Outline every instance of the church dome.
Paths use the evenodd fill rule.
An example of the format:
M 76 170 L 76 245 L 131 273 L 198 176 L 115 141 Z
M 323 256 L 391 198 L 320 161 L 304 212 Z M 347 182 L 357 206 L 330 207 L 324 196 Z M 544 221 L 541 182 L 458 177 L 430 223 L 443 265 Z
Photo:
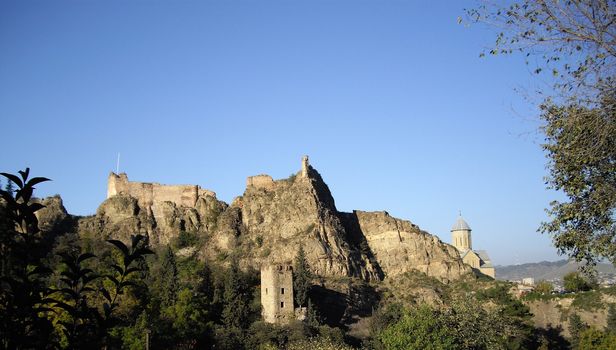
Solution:
M 466 230 L 471 231 L 471 229 L 465 220 L 460 216 L 459 216 L 456 222 L 451 229 L 451 231 L 453 231 Z

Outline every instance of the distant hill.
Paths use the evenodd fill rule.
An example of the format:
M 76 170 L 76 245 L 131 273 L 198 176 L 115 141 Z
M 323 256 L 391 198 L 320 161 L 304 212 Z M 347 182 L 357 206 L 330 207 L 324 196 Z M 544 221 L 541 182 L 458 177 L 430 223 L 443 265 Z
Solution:
M 536 263 L 529 263 L 517 265 L 500 266 L 496 266 L 496 279 L 503 280 L 519 280 L 530 276 L 536 280 L 543 280 L 562 279 L 564 275 L 570 272 L 578 270 L 579 264 L 573 261 L 564 260 L 554 261 L 555 262 L 544 261 Z M 606 263 L 601 263 L 596 266 L 597 271 L 601 273 L 616 274 L 616 269 L 612 264 Z

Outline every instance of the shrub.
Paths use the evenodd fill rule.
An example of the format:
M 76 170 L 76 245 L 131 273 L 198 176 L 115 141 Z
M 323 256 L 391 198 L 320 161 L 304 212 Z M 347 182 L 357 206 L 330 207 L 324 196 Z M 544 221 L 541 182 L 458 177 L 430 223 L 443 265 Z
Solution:
M 588 292 L 578 293 L 575 297 L 573 303 L 572 301 L 572 306 L 575 306 L 583 310 L 591 311 L 597 309 L 602 308 L 603 304 L 601 301 L 601 293 L 594 291 L 590 291 Z
M 587 291 L 591 289 L 591 284 L 583 275 L 578 272 L 572 272 L 565 275 L 563 279 L 564 281 L 564 287 L 566 291 L 572 292 Z
M 578 348 L 588 350 L 616 350 L 616 334 L 601 331 L 593 327 L 591 327 L 580 333 L 579 338 L 579 343 Z
M 287 346 L 287 350 L 352 350 L 353 348 L 341 342 L 332 339 L 328 337 L 318 337 L 291 343 Z
M 180 249 L 193 246 L 197 244 L 199 240 L 199 238 L 196 233 L 192 232 L 184 231 L 180 231 L 180 232 L 174 243 L 175 243 L 174 246 L 178 249 Z
M 540 280 L 537 284 L 534 290 L 537 293 L 543 295 L 549 295 L 552 291 L 553 289 L 553 285 L 549 282 L 544 280 Z
M 418 308 L 405 313 L 399 321 L 386 328 L 378 337 L 386 349 L 396 350 L 451 349 L 456 349 L 454 329 L 449 328 L 442 314 L 438 311 L 433 309 L 427 305 L 423 305 Z

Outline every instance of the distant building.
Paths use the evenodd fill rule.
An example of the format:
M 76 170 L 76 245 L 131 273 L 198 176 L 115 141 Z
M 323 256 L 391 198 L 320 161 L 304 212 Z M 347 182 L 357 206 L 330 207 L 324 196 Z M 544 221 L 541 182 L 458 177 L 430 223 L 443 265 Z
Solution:
M 473 268 L 484 274 L 493 278 L 495 277 L 495 270 L 486 251 L 482 250 L 473 250 L 472 247 L 471 228 L 460 215 L 451 230 L 452 236 L 452 245 L 457 248 L 464 263 L 468 264 Z
M 535 285 L 535 281 L 534 278 L 530 277 L 527 277 L 522 279 L 522 284 L 529 286 L 533 286 Z

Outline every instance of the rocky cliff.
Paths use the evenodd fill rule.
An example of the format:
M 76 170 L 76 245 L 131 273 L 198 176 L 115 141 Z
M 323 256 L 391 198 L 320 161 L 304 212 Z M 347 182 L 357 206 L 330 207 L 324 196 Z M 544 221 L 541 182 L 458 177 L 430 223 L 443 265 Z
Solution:
M 128 195 L 121 194 L 106 199 L 97 210 L 96 215 L 79 219 L 79 232 L 84 235 L 93 236 L 105 239 L 111 237 L 129 241 L 129 237 L 134 234 L 146 235 L 154 246 L 170 244 L 182 231 L 203 234 L 210 232 L 215 227 L 218 216 L 227 208 L 227 204 L 211 196 L 205 196 L 198 198 L 194 207 L 179 206 L 175 203 L 168 201 L 147 205 L 139 204 L 137 199 Z
M 462 263 L 456 250 L 410 222 L 394 218 L 385 212 L 362 212 L 344 213 L 337 210 L 331 192 L 317 171 L 306 163 L 301 171 L 287 179 L 275 181 L 264 175 L 249 178 L 244 193 L 229 205 L 209 195 L 199 197 L 194 206 L 185 206 L 169 201 L 145 205 L 129 195 L 123 194 L 114 195 L 103 202 L 94 216 L 80 219 L 79 234 L 98 236 L 102 238 L 114 237 L 125 240 L 132 234 L 138 233 L 147 235 L 153 245 L 168 245 L 184 231 L 194 233 L 200 238 L 198 257 L 225 261 L 236 257 L 242 265 L 257 267 L 265 263 L 293 261 L 299 247 L 303 246 L 310 264 L 317 275 L 325 277 L 356 277 L 368 281 L 377 281 L 412 270 L 418 270 L 443 281 L 454 280 L 471 271 L 470 267 Z

